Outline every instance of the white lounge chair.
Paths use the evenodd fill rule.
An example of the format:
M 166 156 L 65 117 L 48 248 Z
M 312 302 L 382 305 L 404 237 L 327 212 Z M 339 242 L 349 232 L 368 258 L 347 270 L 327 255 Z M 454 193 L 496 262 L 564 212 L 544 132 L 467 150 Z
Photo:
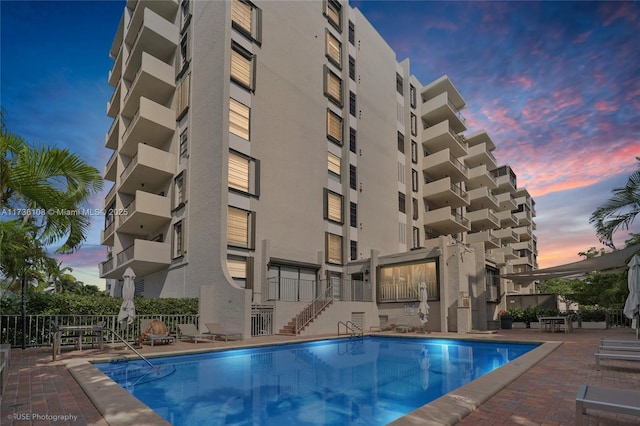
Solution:
M 207 334 L 217 337 L 223 338 L 226 341 L 230 339 L 233 340 L 242 340 L 242 333 L 231 332 L 227 332 L 221 324 L 217 323 L 206 323 L 205 325 L 209 331 Z
M 582 385 L 579 390 L 576 400 L 576 417 L 575 424 L 578 426 L 582 425 L 584 418 L 587 414 L 587 409 L 603 410 L 621 414 L 636 416 L 640 416 L 640 391 L 627 389 L 609 388 L 598 387 L 589 385 Z
M 600 349 L 595 353 L 596 363 L 596 370 L 600 370 L 600 359 L 610 359 L 632 361 L 640 361 L 640 353 L 631 352 L 627 351 L 618 351 Z
M 195 344 L 200 340 L 206 341 L 210 341 L 210 342 L 214 340 L 213 336 L 199 332 L 195 325 L 191 324 L 177 324 L 180 331 L 181 336 L 191 339 Z

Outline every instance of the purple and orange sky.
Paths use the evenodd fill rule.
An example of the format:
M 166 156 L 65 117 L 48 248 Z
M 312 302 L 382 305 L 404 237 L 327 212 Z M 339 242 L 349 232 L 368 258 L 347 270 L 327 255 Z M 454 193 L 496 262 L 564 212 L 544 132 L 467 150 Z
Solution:
M 500 164 L 509 164 L 518 175 L 518 187 L 526 186 L 536 202 L 539 263 L 541 268 L 579 260 L 578 252 L 600 246 L 588 218 L 595 208 L 607 200 L 613 188 L 623 186 L 636 167 L 635 157 L 640 155 L 640 2 L 512 2 L 350 1 L 351 5 L 360 9 L 397 54 L 398 61 L 410 58 L 412 71 L 424 85 L 446 73 L 468 103 L 464 113 L 470 133 L 485 128 L 497 146 L 494 153 Z M 29 141 L 69 148 L 101 171 L 112 152 L 104 148 L 104 137 L 112 121 L 106 114 L 106 106 L 114 90 L 106 82 L 113 61 L 107 56 L 124 6 L 124 1 L 0 1 L 0 102 L 8 128 Z M 106 258 L 106 248 L 99 244 L 105 218 L 96 216 L 86 242 L 78 253 L 60 257 L 81 281 L 105 287 L 99 277 L 97 264 Z M 105 191 L 92 199 L 90 208 L 100 208 L 111 183 L 105 181 Z M 620 231 L 615 240 L 619 246 L 628 236 L 629 231 Z M 640 232 L 640 223 L 636 223 L 631 231 Z

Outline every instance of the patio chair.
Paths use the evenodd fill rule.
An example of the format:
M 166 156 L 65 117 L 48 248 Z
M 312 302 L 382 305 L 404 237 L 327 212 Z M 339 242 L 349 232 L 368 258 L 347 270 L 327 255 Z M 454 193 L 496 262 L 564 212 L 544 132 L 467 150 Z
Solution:
M 191 324 L 178 324 L 178 329 L 179 327 L 181 337 L 186 338 L 192 339 L 195 344 L 199 340 L 208 341 L 210 342 L 214 340 L 214 336 L 208 334 L 204 334 L 199 332 L 195 325 Z
M 582 425 L 584 418 L 587 414 L 587 409 L 593 409 L 613 412 L 619 414 L 623 414 L 635 416 L 640 416 L 640 391 L 627 389 L 607 388 L 588 385 L 582 385 L 579 390 L 576 400 L 576 417 L 575 424 L 578 426 Z
M 205 325 L 209 331 L 209 335 L 216 337 L 224 338 L 225 341 L 232 340 L 242 340 L 242 333 L 227 332 L 221 324 L 217 323 L 206 323 Z
M 409 324 L 409 317 L 404 316 L 395 326 L 395 331 L 400 332 L 406 333 L 412 330 L 412 328 Z
M 141 322 L 141 338 L 140 343 L 141 347 L 144 342 L 150 342 L 151 346 L 154 346 L 155 342 L 168 343 L 175 343 L 176 339 L 176 336 L 171 334 L 170 330 L 167 327 L 167 332 L 160 334 L 148 333 L 147 331 L 151 322 L 156 321 L 153 319 L 142 319 Z
M 600 370 L 600 359 L 610 359 L 632 361 L 640 361 L 640 353 L 631 352 L 625 351 L 616 351 L 608 349 L 600 349 L 595 353 L 596 363 L 596 370 Z

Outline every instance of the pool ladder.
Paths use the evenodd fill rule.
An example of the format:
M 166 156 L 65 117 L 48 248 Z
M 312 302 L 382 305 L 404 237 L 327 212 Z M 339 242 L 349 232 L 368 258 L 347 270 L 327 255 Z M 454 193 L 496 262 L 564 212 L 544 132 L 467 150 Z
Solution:
M 363 335 L 363 330 L 361 329 L 351 321 L 347 321 L 345 322 L 341 321 L 340 320 L 337 324 L 338 335 L 340 335 L 341 328 L 339 327 L 342 325 L 344 326 L 345 332 L 344 334 L 348 334 L 352 337 L 362 337 Z
M 106 329 L 109 331 L 113 333 L 115 337 L 116 337 L 143 360 L 151 367 L 155 367 L 150 361 L 139 352 L 125 340 L 118 334 L 112 329 Z

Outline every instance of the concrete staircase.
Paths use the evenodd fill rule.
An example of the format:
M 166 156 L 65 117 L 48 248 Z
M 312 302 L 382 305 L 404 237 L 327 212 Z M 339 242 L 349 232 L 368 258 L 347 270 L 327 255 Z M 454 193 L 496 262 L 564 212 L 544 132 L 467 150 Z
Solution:
M 315 300 L 308 305 L 295 317 L 284 326 L 277 334 L 284 335 L 296 335 L 296 318 L 307 318 L 304 322 L 299 331 L 300 332 L 306 328 L 309 325 L 319 316 L 333 303 L 333 299 L 329 300 Z

